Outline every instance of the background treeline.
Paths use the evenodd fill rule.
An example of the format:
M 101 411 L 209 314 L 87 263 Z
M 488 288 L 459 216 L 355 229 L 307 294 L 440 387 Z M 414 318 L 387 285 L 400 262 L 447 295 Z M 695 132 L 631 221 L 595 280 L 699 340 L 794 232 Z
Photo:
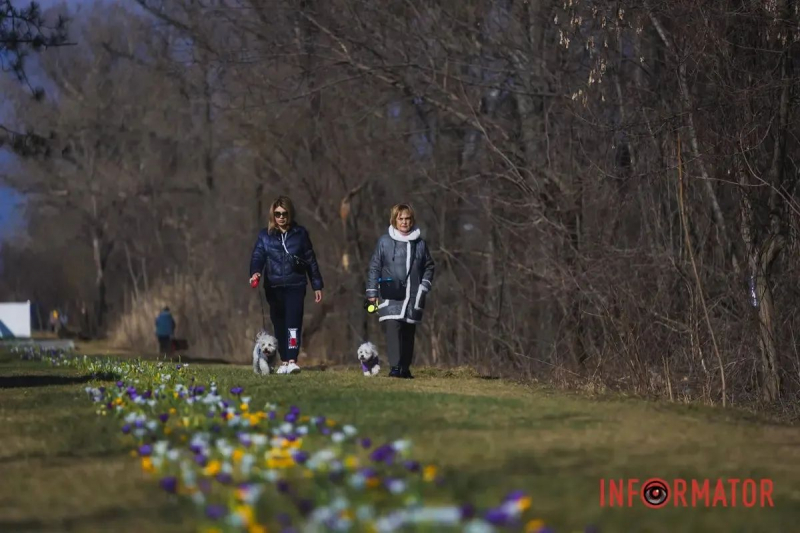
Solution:
M 361 339 L 383 340 L 376 321 L 362 310 L 366 263 L 394 202 L 412 201 L 438 266 L 433 296 L 417 342 L 421 364 L 471 366 L 479 370 L 581 386 L 608 387 L 733 404 L 759 399 L 790 403 L 800 385 L 798 270 L 798 89 L 800 17 L 796 0 L 640 1 L 461 0 L 377 2 L 365 0 L 131 0 L 84 6 L 71 16 L 68 45 L 36 55 L 35 66 L 44 94 L 7 75 L 3 82 L 4 142 L 17 161 L 1 180 L 27 197 L 27 235 L 4 244 L 1 298 L 33 298 L 44 307 L 88 305 L 93 333 L 129 346 L 153 350 L 152 321 L 160 305 L 170 304 L 194 355 L 246 361 L 261 318 L 258 298 L 246 283 L 251 248 L 273 197 L 290 194 L 312 236 L 327 285 L 324 305 L 307 305 L 305 347 L 316 358 L 348 362 Z

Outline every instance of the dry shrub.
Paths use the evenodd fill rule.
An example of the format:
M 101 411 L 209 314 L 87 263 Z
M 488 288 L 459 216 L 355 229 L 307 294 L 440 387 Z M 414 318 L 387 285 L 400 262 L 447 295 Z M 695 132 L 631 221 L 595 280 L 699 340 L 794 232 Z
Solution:
M 109 339 L 113 345 L 143 352 L 152 352 L 156 347 L 154 319 L 164 306 L 169 306 L 177 324 L 176 337 L 189 340 L 189 348 L 186 355 L 195 358 L 224 360 L 236 363 L 248 363 L 253 340 L 260 324 L 243 319 L 252 311 L 244 308 L 235 301 L 235 295 L 207 273 L 197 275 L 177 275 L 169 282 L 160 282 L 134 299 L 127 309 L 110 328 Z

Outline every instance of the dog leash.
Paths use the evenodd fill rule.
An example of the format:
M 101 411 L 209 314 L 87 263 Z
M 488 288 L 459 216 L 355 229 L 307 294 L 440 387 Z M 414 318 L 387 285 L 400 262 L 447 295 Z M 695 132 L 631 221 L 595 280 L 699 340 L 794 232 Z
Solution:
M 266 260 L 264 267 L 260 273 L 260 277 L 258 281 L 251 285 L 251 287 L 256 289 L 259 294 L 259 300 L 261 309 L 262 323 L 262 329 L 265 330 L 267 329 L 266 316 L 264 308 L 264 299 L 266 299 L 266 293 L 262 298 L 262 291 L 259 287 L 260 283 L 263 287 L 266 292 L 266 282 L 263 271 L 266 267 Z
M 264 306 L 264 302 L 265 294 L 262 298 L 262 290 L 258 289 L 259 295 L 259 300 L 261 308 L 262 324 L 262 329 L 265 330 L 267 329 L 266 318 Z

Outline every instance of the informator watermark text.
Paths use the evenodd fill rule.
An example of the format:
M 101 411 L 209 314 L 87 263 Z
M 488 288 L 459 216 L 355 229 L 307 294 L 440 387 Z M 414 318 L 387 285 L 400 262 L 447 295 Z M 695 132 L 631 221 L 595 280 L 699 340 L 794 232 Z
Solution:
M 774 507 L 773 496 L 773 483 L 771 479 L 734 478 L 676 479 L 666 480 L 659 478 L 651 478 L 642 480 L 634 478 L 613 479 L 601 478 L 599 490 L 599 502 L 601 507 L 628 507 L 643 506 L 656 509 L 668 506 L 679 507 Z

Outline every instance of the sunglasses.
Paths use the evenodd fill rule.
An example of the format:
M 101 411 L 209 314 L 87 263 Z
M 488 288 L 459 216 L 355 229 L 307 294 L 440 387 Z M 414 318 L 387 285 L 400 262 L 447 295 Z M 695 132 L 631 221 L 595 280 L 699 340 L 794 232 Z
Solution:
M 275 211 L 274 214 L 275 218 L 284 218 L 288 216 L 288 212 L 286 211 Z

